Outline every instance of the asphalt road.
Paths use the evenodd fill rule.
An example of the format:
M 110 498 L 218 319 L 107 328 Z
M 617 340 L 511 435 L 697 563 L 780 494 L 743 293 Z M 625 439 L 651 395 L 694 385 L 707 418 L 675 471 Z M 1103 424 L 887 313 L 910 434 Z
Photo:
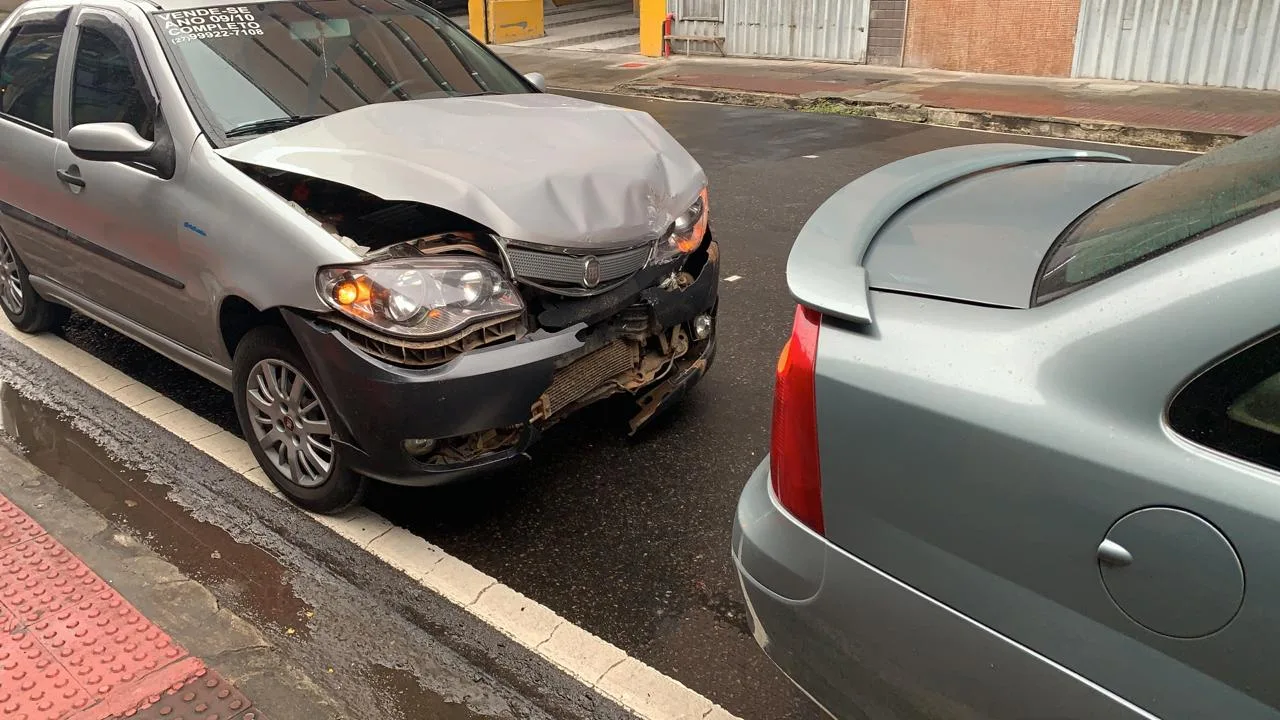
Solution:
M 748 719 L 817 718 L 820 714 L 776 671 L 750 638 L 729 556 L 729 534 L 737 495 L 748 474 L 766 453 L 774 361 L 787 333 L 792 310 L 782 273 L 791 241 L 809 214 L 835 190 L 867 171 L 904 156 L 950 145 L 1011 140 L 1006 136 L 858 118 L 608 96 L 584 96 L 650 112 L 704 164 L 710 178 L 713 227 L 722 248 L 722 277 L 741 276 L 721 286 L 720 351 L 711 372 L 682 408 L 632 438 L 626 437 L 626 405 L 605 404 L 556 427 L 533 452 L 532 463 L 489 480 L 432 490 L 376 489 L 368 506 Z M 228 429 L 236 427 L 230 396 L 192 374 L 96 324 L 77 317 L 66 331 L 67 338 Z M 1137 161 L 1178 162 L 1187 156 L 1165 151 L 1123 150 Z M 1039 144 L 1079 144 L 1019 138 Z

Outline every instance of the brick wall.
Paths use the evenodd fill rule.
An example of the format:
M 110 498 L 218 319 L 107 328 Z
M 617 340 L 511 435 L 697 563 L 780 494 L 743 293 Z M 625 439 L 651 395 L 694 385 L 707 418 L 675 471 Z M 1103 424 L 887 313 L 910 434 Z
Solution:
M 1066 76 L 1070 74 L 1080 4 L 1080 0 L 910 0 L 907 23 L 904 65 L 964 71 L 1025 75 Z
M 868 30 L 868 39 L 867 62 L 871 64 L 888 65 L 897 65 L 901 63 L 904 43 L 907 7 L 907 0 L 870 0 L 870 16 Z

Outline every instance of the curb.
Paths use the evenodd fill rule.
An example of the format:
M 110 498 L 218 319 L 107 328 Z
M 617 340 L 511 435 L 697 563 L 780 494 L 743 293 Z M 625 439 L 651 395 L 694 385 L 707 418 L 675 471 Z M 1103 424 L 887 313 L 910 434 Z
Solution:
M 1198 152 L 1206 151 L 1229 144 L 1243 136 L 1230 134 L 1131 126 L 1104 121 L 1092 121 L 1069 118 L 1020 115 L 988 111 L 925 106 L 920 104 L 868 101 L 836 96 L 806 97 L 724 89 L 645 84 L 642 79 L 618 86 L 613 92 L 646 97 L 845 115 L 994 132 Z

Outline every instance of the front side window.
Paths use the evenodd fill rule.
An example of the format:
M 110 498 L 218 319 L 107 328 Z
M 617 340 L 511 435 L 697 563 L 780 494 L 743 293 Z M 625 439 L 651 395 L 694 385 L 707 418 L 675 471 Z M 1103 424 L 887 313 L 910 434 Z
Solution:
M 1280 471 L 1280 334 L 1256 343 L 1222 361 L 1195 379 L 1176 395 L 1169 408 L 1168 419 L 1171 428 L 1189 440 L 1246 461 Z
M 72 127 L 85 123 L 118 122 L 131 124 L 143 138 L 154 140 L 154 103 L 131 39 L 122 27 L 99 16 L 89 16 L 80 26 L 71 96 L 71 123 Z
M 531 92 L 529 86 L 486 48 L 437 13 L 410 0 L 316 0 L 312 2 L 275 2 L 152 13 L 153 21 L 171 59 L 215 134 L 232 140 L 270 132 L 315 118 L 375 103 L 475 95 Z
M 51 132 L 53 128 L 53 103 L 57 62 L 65 25 L 63 21 L 47 20 L 20 23 L 13 29 L 0 57 L 0 114 Z
M 1055 244 L 1047 256 L 1034 294 L 1037 305 L 1067 294 L 1136 265 L 1228 225 L 1275 207 L 1280 201 L 1280 127 L 1276 127 L 1205 154 L 1106 199 L 1079 219 Z

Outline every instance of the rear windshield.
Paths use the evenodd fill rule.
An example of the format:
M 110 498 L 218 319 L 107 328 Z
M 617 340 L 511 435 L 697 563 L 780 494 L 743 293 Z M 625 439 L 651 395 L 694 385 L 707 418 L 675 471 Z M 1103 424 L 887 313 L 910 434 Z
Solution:
M 154 12 L 151 17 L 188 94 L 218 137 L 239 136 L 235 129 L 281 119 L 310 119 L 374 103 L 476 95 L 532 92 L 524 80 L 468 34 L 434 10 L 408 0 L 314 0 L 310 2 L 277 2 L 221 6 Z M 277 124 L 262 129 L 281 129 Z
M 1063 296 L 1205 235 L 1213 230 L 1274 207 L 1280 200 L 1280 128 L 1273 128 L 1206 154 L 1106 199 L 1081 217 L 1055 244 L 1047 256 L 1033 297 L 1036 305 Z

